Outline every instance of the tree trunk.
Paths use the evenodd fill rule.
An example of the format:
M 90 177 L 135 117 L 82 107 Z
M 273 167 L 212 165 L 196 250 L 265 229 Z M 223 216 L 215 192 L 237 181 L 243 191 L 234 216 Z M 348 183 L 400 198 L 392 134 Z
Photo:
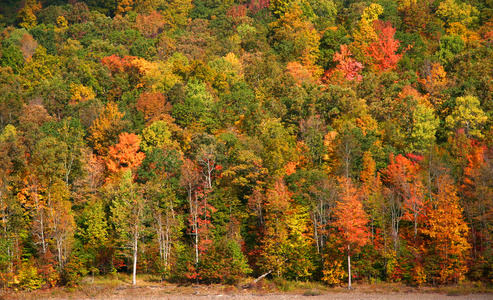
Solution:
M 136 271 L 137 263 L 138 245 L 138 238 L 136 234 L 134 241 L 133 262 L 133 271 L 132 284 L 135 285 L 136 285 Z
M 348 254 L 348 289 L 351 289 L 351 264 L 349 252 Z
M 195 262 L 197 268 L 199 261 L 199 234 L 198 229 L 199 231 L 198 218 L 198 202 L 197 195 L 195 195 L 195 209 L 193 219 L 194 219 L 195 235 Z

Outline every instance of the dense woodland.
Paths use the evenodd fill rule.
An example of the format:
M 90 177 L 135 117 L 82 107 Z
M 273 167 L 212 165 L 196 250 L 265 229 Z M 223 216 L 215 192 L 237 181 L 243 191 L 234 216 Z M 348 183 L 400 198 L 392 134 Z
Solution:
M 465 280 L 492 282 L 493 268 L 493 0 L 378 0 L 374 2 L 349 0 L 117 0 L 3 0 L 0 9 L 0 287 L 32 290 L 44 286 L 75 285 L 81 277 L 120 273 L 154 274 L 171 281 L 232 284 L 267 273 L 268 277 L 340 285 L 350 280 L 362 282 L 404 282 L 411 285 L 458 283 Z

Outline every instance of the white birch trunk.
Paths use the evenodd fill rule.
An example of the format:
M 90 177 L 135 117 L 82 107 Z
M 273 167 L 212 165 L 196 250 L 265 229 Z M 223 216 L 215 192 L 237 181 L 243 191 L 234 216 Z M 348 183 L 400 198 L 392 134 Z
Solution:
M 133 259 L 133 269 L 132 284 L 135 285 L 136 285 L 136 270 L 137 266 L 138 248 L 138 236 L 136 233 L 134 236 Z

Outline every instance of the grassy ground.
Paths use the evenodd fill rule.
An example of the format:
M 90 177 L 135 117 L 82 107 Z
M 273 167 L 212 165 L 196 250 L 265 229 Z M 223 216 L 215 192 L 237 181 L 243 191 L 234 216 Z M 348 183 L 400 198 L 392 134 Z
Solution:
M 140 298 L 157 299 L 166 295 L 177 297 L 188 295 L 260 295 L 264 296 L 275 294 L 311 296 L 317 296 L 329 294 L 344 294 L 349 292 L 345 286 L 329 287 L 319 283 L 307 282 L 296 282 L 280 280 L 263 280 L 255 284 L 250 284 L 252 280 L 246 280 L 235 286 L 221 285 L 196 285 L 192 284 L 184 285 L 174 284 L 161 281 L 157 276 L 143 275 L 139 276 L 135 287 L 131 285 L 131 277 L 123 274 L 118 274 L 113 276 L 95 277 L 85 277 L 77 287 L 64 287 L 48 288 L 31 292 L 21 291 L 17 292 L 9 291 L 0 291 L 0 299 L 68 299 L 123 298 Z M 491 294 L 493 300 L 493 286 L 489 286 L 479 283 L 468 282 L 459 285 L 434 287 L 432 286 L 412 287 L 399 283 L 354 284 L 351 292 L 361 294 L 419 294 L 438 294 L 452 296 L 469 295 L 483 293 Z

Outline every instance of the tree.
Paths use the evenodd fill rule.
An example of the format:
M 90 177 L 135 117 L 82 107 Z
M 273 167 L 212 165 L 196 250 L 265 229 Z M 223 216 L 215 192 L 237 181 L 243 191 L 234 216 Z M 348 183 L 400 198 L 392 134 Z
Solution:
M 366 50 L 370 44 L 378 40 L 378 36 L 373 25 L 376 20 L 378 20 L 379 16 L 383 13 L 383 7 L 379 4 L 373 3 L 364 9 L 356 29 L 353 33 L 354 42 L 351 45 L 351 49 L 355 55 L 357 60 L 363 61 L 365 54 Z
M 132 179 L 132 173 L 130 169 L 127 169 L 124 173 L 122 178 L 117 187 L 118 189 L 112 202 L 111 211 L 111 220 L 115 227 L 118 238 L 124 249 L 128 247 L 129 248 L 133 263 L 132 274 L 132 285 L 136 284 L 137 261 L 139 246 L 139 240 L 145 227 L 144 223 L 145 207 L 145 199 L 140 188 Z
M 316 260 L 318 267 L 322 266 L 322 271 L 325 277 L 321 279 L 330 284 L 335 283 L 333 279 L 332 275 L 336 268 L 338 254 L 335 253 L 336 248 L 332 232 L 332 224 L 334 220 L 333 209 L 335 207 L 340 188 L 335 181 L 333 176 L 327 177 L 327 173 L 320 169 L 308 168 L 295 171 L 297 172 L 286 177 L 286 184 L 293 192 L 292 197 L 294 204 L 306 210 L 310 217 L 312 227 L 310 235 L 315 240 Z
M 376 231 L 379 229 L 384 229 L 385 225 L 385 202 L 383 194 L 382 183 L 380 173 L 377 173 L 376 168 L 376 163 L 370 151 L 366 151 L 363 155 L 363 169 L 360 174 L 360 178 L 362 185 L 359 191 L 363 205 L 369 216 L 371 232 L 371 240 L 374 241 L 376 237 Z
M 141 147 L 143 151 L 147 153 L 151 152 L 154 148 L 173 147 L 178 147 L 176 142 L 172 140 L 171 136 L 172 134 L 169 124 L 163 121 L 156 121 L 151 124 L 145 128 L 140 136 L 141 140 Z
M 9 67 L 13 73 L 17 74 L 20 73 L 20 72 L 24 65 L 24 59 L 23 55 L 21 51 L 18 47 L 14 45 L 10 45 L 9 47 L 2 51 L 2 55 L 0 59 L 0 66 L 5 67 Z
M 269 171 L 271 176 L 278 177 L 284 175 L 285 171 L 284 167 L 290 162 L 296 162 L 297 154 L 295 150 L 295 142 L 294 138 L 286 128 L 281 124 L 279 120 L 272 119 L 270 120 L 266 120 L 261 126 L 261 130 L 260 137 L 264 147 L 262 152 L 263 164 Z
M 117 6 L 116 13 L 119 15 L 123 15 L 132 10 L 133 2 L 135 1 L 131 0 L 117 0 Z
M 187 193 L 187 197 L 189 204 L 190 212 L 189 221 L 191 228 L 191 233 L 194 237 L 195 257 L 194 264 L 195 262 L 195 267 L 198 267 L 199 261 L 199 242 L 201 237 L 199 238 L 200 231 L 199 230 L 200 223 L 199 222 L 199 204 L 198 200 L 197 189 L 199 185 L 200 176 L 198 172 L 196 164 L 192 160 L 187 159 L 183 162 L 182 169 L 182 175 L 180 179 L 180 185 L 185 189 Z
M 73 84 L 73 82 L 70 86 L 70 91 L 71 95 L 69 104 L 75 105 L 81 102 L 83 102 L 91 100 L 95 98 L 96 96 L 92 88 L 84 86 L 85 85 L 79 84 Z
M 108 232 L 109 228 L 108 220 L 104 210 L 105 208 L 101 200 L 96 197 L 92 197 L 86 204 L 82 213 L 81 216 L 83 220 L 83 224 L 80 229 L 81 240 L 82 240 L 84 244 L 83 248 L 85 253 L 89 256 L 89 270 L 93 275 L 101 269 L 104 273 L 108 271 L 104 264 L 105 256 L 104 258 L 105 251 L 108 246 L 110 241 Z
M 89 129 L 89 135 L 88 139 L 93 148 L 99 155 L 104 156 L 108 153 L 110 146 L 114 145 L 117 141 L 120 133 L 123 129 L 126 123 L 121 118 L 125 115 L 119 111 L 115 103 L 109 102 Z
M 449 25 L 455 22 L 459 22 L 465 26 L 469 26 L 473 24 L 478 21 L 478 12 L 477 8 L 466 3 L 463 3 L 457 0 L 445 0 L 440 3 L 436 12 L 436 14 L 449 24 Z
M 442 283 L 457 283 L 463 280 L 468 269 L 467 266 L 468 252 L 470 248 L 467 238 L 469 227 L 463 219 L 462 212 L 459 202 L 459 198 L 456 194 L 456 188 L 448 175 L 444 175 L 437 178 L 436 183 L 438 190 L 431 208 L 427 213 L 427 218 L 426 227 L 421 231 L 430 238 L 426 248 L 426 258 L 430 279 Z
M 337 201 L 334 210 L 334 214 L 335 220 L 333 224 L 334 227 L 338 228 L 343 250 L 347 251 L 348 265 L 348 289 L 351 289 L 351 256 L 359 251 L 362 246 L 366 245 L 369 241 L 369 235 L 367 225 L 369 221 L 366 213 L 363 208 L 363 204 L 359 201 L 356 190 L 351 182 L 349 178 L 344 178 L 340 184 L 343 185 L 342 192 L 340 196 L 340 201 Z
M 367 55 L 371 57 L 375 61 L 377 69 L 381 71 L 391 70 L 395 68 L 398 62 L 401 58 L 403 54 L 397 54 L 396 52 L 400 46 L 400 42 L 394 38 L 395 32 L 396 34 L 396 29 L 391 26 L 390 23 L 384 23 L 380 21 L 374 21 L 373 25 L 378 35 L 378 40 L 370 44 L 366 50 Z
M 14 279 L 15 271 L 15 266 L 20 263 L 21 249 L 21 236 L 27 234 L 27 229 L 23 221 L 23 211 L 21 207 L 21 203 L 13 196 L 12 191 L 15 172 L 14 162 L 16 158 L 15 151 L 19 136 L 15 127 L 10 124 L 4 128 L 0 135 L 0 281 L 7 282 Z
M 141 34 L 149 38 L 153 38 L 157 36 L 167 22 L 164 19 L 162 14 L 156 11 L 153 11 L 149 14 L 139 14 L 136 19 L 135 28 L 141 32 Z
M 50 235 L 54 241 L 56 251 L 56 255 L 58 262 L 59 272 L 62 273 L 70 257 L 70 251 L 71 253 L 74 238 L 74 234 L 76 229 L 71 207 L 71 202 L 68 200 L 69 196 L 69 192 L 67 187 L 63 181 L 59 181 L 50 187 L 48 196 L 49 200 L 47 204 L 49 212 L 48 214 L 49 218 L 49 225 L 51 229 Z
M 311 257 L 312 248 L 306 234 L 308 230 L 308 215 L 305 209 L 300 206 L 295 204 L 291 198 L 291 194 L 287 189 L 282 178 L 280 178 L 275 183 L 272 189 L 268 190 L 266 195 L 264 204 L 265 214 L 264 218 L 265 222 L 262 234 L 260 245 L 261 252 L 258 264 L 260 268 L 263 272 L 273 272 L 279 277 L 284 277 L 294 279 L 305 278 L 309 278 L 312 274 L 314 267 Z
M 63 157 L 64 180 L 68 187 L 71 176 L 76 169 L 80 167 L 83 148 L 85 144 L 83 138 L 85 134 L 84 130 L 82 128 L 81 124 L 77 122 L 79 120 L 74 120 L 70 118 L 66 118 L 61 122 L 61 126 L 58 129 L 58 140 L 59 140 L 66 145 L 66 153 Z
M 27 29 L 30 29 L 36 25 L 36 23 L 37 19 L 35 14 L 40 10 L 41 10 L 41 3 L 35 0 L 27 0 L 22 8 L 19 12 L 17 16 L 17 17 L 20 21 L 19 25 Z
M 145 192 L 145 196 L 149 205 L 152 216 L 152 226 L 155 232 L 159 249 L 160 263 L 160 271 L 162 275 L 168 274 L 172 265 L 172 261 L 173 249 L 176 249 L 176 244 L 181 236 L 181 231 L 184 226 L 182 217 L 177 212 L 178 206 L 178 202 L 174 191 L 170 183 L 169 177 L 169 173 L 165 172 L 164 176 L 160 176 L 147 183 Z
M 342 73 L 343 76 L 348 80 L 354 80 L 359 81 L 363 78 L 359 73 L 364 67 L 362 63 L 358 62 L 353 58 L 351 57 L 352 55 L 351 51 L 348 49 L 347 45 L 340 45 L 340 52 L 335 53 L 333 59 L 333 60 L 339 64 L 336 66 L 336 70 Z M 326 71 L 325 77 L 330 77 L 333 73 L 330 71 Z
M 173 104 L 173 109 L 172 116 L 176 119 L 176 123 L 180 125 L 183 128 L 191 128 L 189 129 L 200 131 L 204 128 L 213 129 L 211 128 L 216 121 L 213 115 L 214 98 L 207 87 L 205 83 L 194 80 L 188 82 L 186 89 L 186 95 L 185 99 L 181 99 L 182 101 Z
M 163 9 L 164 19 L 168 21 L 171 26 L 175 28 L 185 27 L 185 26 L 189 21 L 188 17 L 194 6 L 191 0 L 165 0 L 165 8 Z
M 390 202 L 392 236 L 394 240 L 394 249 L 398 253 L 400 232 L 399 233 L 400 222 L 403 218 L 413 222 L 414 228 L 414 238 L 418 233 L 418 224 L 422 220 L 425 213 L 425 205 L 424 188 L 421 177 L 419 173 L 420 168 L 418 164 L 401 155 L 396 156 L 390 155 L 390 165 L 382 172 L 384 176 L 384 181 L 390 185 L 386 190 L 387 197 Z
M 23 35 L 21 40 L 20 41 L 20 48 L 26 61 L 30 60 L 32 56 L 33 56 L 38 45 L 38 42 L 32 37 L 33 36 L 27 33 Z
M 319 53 L 320 38 L 311 21 L 304 16 L 302 9 L 296 1 L 287 6 L 286 12 L 281 14 L 279 19 L 271 25 L 274 31 L 273 38 L 274 44 L 274 48 L 278 50 L 285 61 L 292 61 L 296 60 L 300 62 L 305 66 L 313 70 L 312 73 L 316 75 L 318 71 L 315 67 L 315 63 L 318 57 Z M 270 2 L 272 7 L 274 2 Z
M 446 124 L 452 131 L 462 129 L 468 137 L 482 138 L 481 127 L 484 125 L 488 118 L 480 107 L 480 102 L 476 97 L 472 96 L 466 96 L 464 97 L 458 97 L 456 100 L 456 104 L 453 110 L 451 115 L 446 118 Z
M 435 142 L 436 138 L 436 132 L 439 125 L 439 119 L 435 115 L 433 109 L 427 106 L 422 104 L 418 104 L 413 112 L 413 126 L 411 134 L 411 150 L 423 155 L 426 152 L 432 147 Z
M 13 124 L 18 117 L 21 109 L 23 101 L 21 101 L 22 90 L 22 86 L 20 76 L 14 75 L 13 71 L 11 67 L 1 67 L 2 63 L 0 59 L 0 93 L 3 95 L 0 99 L 0 123 L 2 126 L 8 126 L 7 123 Z
M 447 99 L 445 95 L 445 91 L 450 85 L 450 81 L 444 68 L 440 63 L 426 63 L 423 69 L 422 74 L 423 79 L 419 80 L 422 85 L 424 89 L 428 94 L 428 99 L 434 107 L 436 112 L 440 114 L 443 102 Z
M 137 110 L 142 112 L 147 123 L 151 124 L 156 121 L 163 121 L 172 122 L 173 120 L 170 115 L 172 108 L 164 95 L 160 93 L 149 93 L 145 92 L 140 95 L 136 105 Z
M 109 148 L 108 155 L 106 159 L 106 163 L 108 171 L 112 174 L 118 176 L 122 175 L 128 170 L 133 170 L 137 169 L 140 165 L 145 157 L 144 153 L 139 151 L 140 149 L 140 138 L 136 135 L 123 132 L 119 135 L 119 141 L 116 145 Z

